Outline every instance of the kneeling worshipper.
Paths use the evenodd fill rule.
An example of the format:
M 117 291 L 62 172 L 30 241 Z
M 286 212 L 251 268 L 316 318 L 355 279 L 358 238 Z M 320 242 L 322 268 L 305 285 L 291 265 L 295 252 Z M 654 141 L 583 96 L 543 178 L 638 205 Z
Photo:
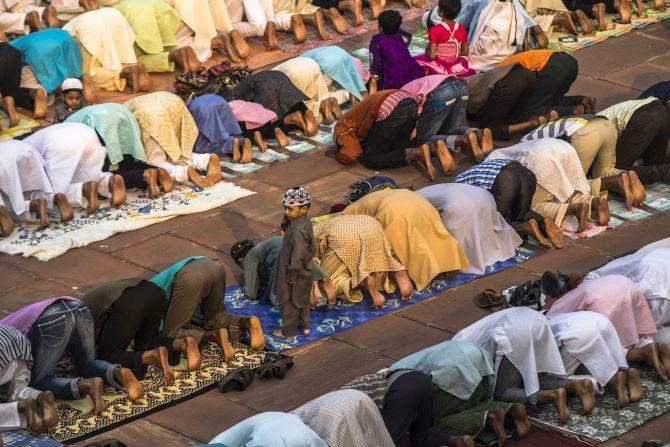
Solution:
M 467 84 L 462 80 L 449 77 L 445 75 L 431 75 L 413 81 L 402 87 L 403 91 L 410 92 L 416 99 L 420 106 L 419 116 L 416 126 L 416 140 L 418 144 L 430 143 L 446 145 L 450 152 L 459 152 L 463 149 L 468 149 L 477 161 L 482 161 L 493 149 L 492 132 L 488 129 L 479 129 L 460 126 L 465 117 L 468 95 Z M 456 168 L 452 161 L 451 166 Z
M 602 314 L 610 320 L 615 328 L 622 346 L 626 351 L 626 361 L 631 362 L 643 362 L 655 369 L 663 382 L 667 381 L 668 376 L 660 357 L 659 347 L 660 343 L 654 342 L 654 337 L 657 331 L 651 313 L 644 296 L 640 290 L 631 280 L 624 276 L 614 274 L 602 276 L 596 279 L 583 283 L 554 302 L 546 315 L 548 319 L 568 312 L 585 311 L 592 311 Z
M 365 215 L 372 216 L 380 222 L 395 254 L 402 264 L 418 290 L 424 290 L 439 273 L 465 270 L 469 263 L 463 251 L 456 240 L 446 231 L 438 213 L 428 200 L 416 192 L 404 189 L 386 189 L 370 193 L 349 206 L 342 213 L 346 215 Z
M 373 400 L 361 391 L 348 389 L 331 392 L 312 400 L 289 413 L 297 416 L 323 440 L 330 447 L 394 447 L 394 443 L 385 425 L 379 410 Z
M 101 145 L 95 130 L 81 123 L 72 122 L 56 124 L 47 127 L 34 133 L 23 140 L 37 150 L 44 161 L 44 168 L 53 187 L 55 193 L 64 194 L 71 207 L 85 207 L 89 213 L 97 212 L 99 205 L 98 195 L 109 198 L 111 206 L 115 207 L 125 203 L 126 197 L 125 185 L 121 176 L 111 173 L 101 171 L 106 157 L 106 149 Z M 53 205 L 49 200 L 48 207 L 52 209 Z
M 572 11 L 568 9 L 562 0 L 520 0 L 520 2 L 529 15 L 538 25 L 547 36 L 551 37 L 554 30 L 558 29 L 575 37 L 580 34 L 578 27 L 581 28 L 581 34 L 587 36 L 595 34 L 593 25 L 585 13 L 579 9 Z
M 123 105 L 133 113 L 140 126 L 142 140 L 148 164 L 165 169 L 173 180 L 180 183 L 191 182 L 200 188 L 212 186 L 221 180 L 221 169 L 219 157 L 215 154 L 194 154 L 193 149 L 199 135 L 197 126 L 183 101 L 176 94 L 160 91 L 139 96 L 126 101 Z M 199 175 L 198 171 L 207 172 L 205 177 Z
M 16 328 L 0 323 L 0 343 L 2 350 L 0 357 L 0 387 L 6 387 L 6 402 L 0 403 L 0 441 L 4 431 L 28 429 L 34 434 L 53 430 L 58 421 L 58 416 L 53 393 L 49 391 L 39 391 L 30 387 L 31 371 L 33 360 L 30 341 L 20 332 Z
M 659 100 L 659 102 L 666 105 L 666 108 L 669 107 L 670 99 L 670 80 L 668 81 L 662 81 L 650 87 L 639 95 L 638 100 L 645 99 L 650 97 L 654 97 Z
M 194 337 L 198 344 L 213 342 L 219 345 L 225 352 L 228 348 L 228 337 L 234 341 L 240 341 L 245 334 L 249 336 L 250 342 L 249 346 L 253 350 L 260 349 L 264 346 L 265 340 L 260 321 L 256 316 L 247 317 L 227 311 L 224 302 L 226 283 L 226 274 L 222 263 L 200 256 L 193 256 L 182 260 L 154 276 L 150 281 L 164 290 L 166 300 L 160 328 L 162 335 L 175 338 Z
M 206 94 L 193 99 L 188 105 L 188 109 L 200 131 L 192 151 L 197 154 L 215 154 L 219 156 L 230 156 L 233 163 L 250 163 L 252 159 L 252 146 L 250 140 L 242 136 L 242 132 L 234 113 L 227 101 L 218 95 Z
M 105 90 L 123 92 L 128 84 L 133 93 L 150 90 L 151 84 L 146 67 L 137 61 L 134 49 L 135 35 L 127 20 L 118 10 L 111 8 L 102 8 L 97 10 L 87 12 L 72 19 L 62 28 L 68 32 L 77 40 L 83 59 L 83 73 L 88 74 L 95 88 Z
M 135 42 L 134 49 L 138 62 L 145 66 L 149 72 L 173 72 L 176 65 L 186 72 L 194 72 L 203 67 L 193 48 L 179 45 L 177 34 L 181 21 L 178 13 L 163 0 L 124 0 L 114 7 L 124 15 L 135 35 Z
M 489 192 L 482 188 L 466 184 L 450 183 L 445 183 L 428 186 L 417 191 L 431 203 L 439 213 L 445 228 L 458 242 L 469 262 L 469 266 L 463 270 L 464 273 L 481 274 L 485 273 L 488 267 L 498 262 L 505 261 L 515 256 L 517 247 L 521 246 L 523 241 L 514 230 L 497 211 L 495 200 Z
M 628 367 L 625 353 L 614 326 L 603 314 L 589 311 L 578 311 L 565 313 L 548 319 L 549 323 L 559 347 L 568 378 L 578 379 L 587 378 L 589 383 L 574 381 L 574 385 L 583 387 L 585 391 L 592 388 L 602 395 L 607 387 L 617 394 L 617 409 L 642 400 L 643 393 L 638 369 Z M 589 414 L 595 407 L 595 401 L 583 399 L 583 415 Z
M 307 31 L 304 24 L 312 25 L 319 36 L 322 40 L 329 40 L 330 36 L 325 27 L 324 16 L 319 7 L 307 0 L 273 0 L 274 21 L 278 29 L 284 31 L 292 31 L 295 36 L 295 40 L 296 44 L 304 42 L 307 37 Z M 334 17 L 329 14 L 331 19 Z M 339 20 L 336 16 L 335 21 Z
M 588 273 L 584 279 L 585 283 L 609 275 L 621 275 L 630 279 L 644 295 L 652 315 L 656 327 L 658 331 L 654 338 L 659 344 L 662 359 L 667 370 L 670 371 L 670 351 L 666 345 L 670 345 L 670 248 L 657 248 L 648 250 L 640 250 L 632 254 L 613 260 L 601 267 Z
M 157 198 L 160 194 L 160 186 L 167 194 L 174 189 L 174 182 L 165 169 L 161 168 L 156 168 L 146 163 L 146 156 L 142 142 L 140 128 L 136 118 L 126 107 L 115 103 L 104 103 L 85 107 L 65 120 L 69 123 L 72 122 L 81 123 L 95 129 L 101 144 L 106 147 L 107 153 L 103 167 L 103 171 L 112 172 L 121 176 L 126 189 L 133 188 L 148 190 L 150 198 Z
M 33 361 L 30 386 L 40 391 L 51 391 L 56 399 L 78 400 L 88 395 L 93 402 L 94 414 L 100 414 L 105 410 L 106 404 L 103 398 L 103 383 L 118 389 L 125 389 L 131 401 L 136 401 L 144 397 L 144 389 L 130 370 L 101 360 L 96 360 L 95 353 L 94 326 L 91 312 L 76 298 L 64 296 L 46 299 L 25 307 L 4 318 L 0 323 L 16 328 L 31 341 Z M 56 367 L 66 351 L 80 377 L 68 378 L 55 376 Z
M 619 18 L 617 23 L 624 24 L 629 24 L 631 20 L 630 0 L 567 0 L 565 6 L 572 11 L 584 13 L 587 18 L 597 20 L 598 24 L 597 31 L 607 31 L 606 13 L 615 14 L 619 14 Z M 638 8 L 638 15 L 642 12 L 644 8 Z M 636 0 L 639 6 L 642 1 Z
M 564 236 L 562 230 L 555 225 L 553 219 L 543 217 L 531 210 L 531 203 L 537 187 L 537 180 L 535 174 L 517 161 L 502 159 L 491 159 L 478 164 L 457 176 L 453 182 L 475 186 L 489 191 L 495 201 L 497 210 L 504 219 L 517 233 L 525 241 L 528 236 L 532 236 L 543 246 L 549 248 L 553 247 L 560 248 L 564 246 Z
M 249 139 L 253 138 L 254 142 L 263 153 L 269 147 L 265 140 L 267 138 L 276 138 L 280 147 L 285 147 L 289 145 L 289 141 L 286 135 L 279 126 L 278 117 L 273 111 L 267 109 L 260 104 L 239 100 L 228 101 L 228 103 L 236 119 L 244 137 Z
M 257 300 L 264 301 L 274 306 L 280 305 L 274 290 L 279 253 L 283 243 L 283 236 L 276 236 L 256 245 L 250 240 L 239 241 L 232 246 L 230 253 L 232 258 L 243 271 L 242 280 L 246 297 L 251 300 Z M 314 262 L 312 269 L 312 279 L 315 283 L 312 288 L 311 302 L 313 303 L 315 298 L 315 288 L 323 288 L 327 296 L 334 295 L 333 288 L 326 274 L 318 263 Z
M 524 437 L 530 429 L 525 407 L 518 403 L 495 402 L 490 400 L 491 390 L 493 383 L 493 370 L 487 354 L 480 348 L 469 342 L 446 341 L 413 354 L 374 374 L 366 375 L 346 384 L 343 388 L 363 391 L 371 397 L 381 411 L 385 424 L 397 446 L 408 433 L 411 446 L 475 446 L 474 439 L 486 445 L 499 440 L 504 441 L 507 429 L 516 430 L 518 437 Z
M 268 51 L 277 49 L 279 45 L 276 36 L 277 26 L 275 22 L 274 9 L 272 0 L 227 0 L 225 3 L 230 20 L 235 31 L 244 38 L 249 37 L 261 37 L 265 39 L 265 46 Z
M 635 171 L 628 172 L 615 168 L 616 162 L 617 129 L 610 121 L 603 117 L 590 115 L 583 115 L 563 118 L 546 123 L 524 136 L 521 141 L 535 140 L 543 138 L 557 138 L 567 140 L 577 153 L 585 175 L 590 174 L 593 182 L 600 183 L 599 190 L 603 191 L 614 190 L 624 196 L 627 207 L 640 206 L 646 197 L 646 192 Z
M 264 412 L 246 419 L 233 426 L 212 439 L 208 445 L 213 445 L 219 447 L 250 447 L 254 446 L 263 447 L 329 447 L 327 443 L 323 440 L 296 415 L 278 412 Z
M 618 132 L 618 139 L 616 145 L 616 168 L 635 172 L 643 184 L 651 184 L 657 182 L 670 182 L 670 162 L 667 156 L 667 146 L 670 135 L 670 111 L 655 97 L 622 102 L 614 105 L 598 113 L 599 116 L 603 116 L 610 120 L 616 127 Z M 642 165 L 637 161 L 642 158 Z
M 47 227 L 50 222 L 47 209 L 51 206 L 57 206 L 62 223 L 73 219 L 73 212 L 66 197 L 62 194 L 55 194 L 44 167 L 44 161 L 38 152 L 30 145 L 21 141 L 11 140 L 0 143 L 0 236 L 8 236 L 14 230 L 14 220 L 32 220 L 36 216 L 42 229 Z
M 0 30 L 8 34 L 14 34 L 23 35 L 32 32 L 44 30 L 46 28 L 58 28 L 59 24 L 57 16 L 57 12 L 52 5 L 42 6 L 40 0 L 3 0 L 0 4 Z
M 399 168 L 415 162 L 423 167 L 432 181 L 436 176 L 436 171 L 432 164 L 431 154 L 438 156 L 444 171 L 447 175 L 453 170 L 453 160 L 445 147 L 423 145 L 417 148 L 408 148 L 416 124 L 418 107 L 415 99 L 411 93 L 400 90 L 382 90 L 368 96 L 344 114 L 334 127 L 334 140 L 337 146 L 336 159 L 342 164 L 353 164 L 357 160 L 370 169 L 378 169 Z
M 587 230 L 591 219 L 601 226 L 607 225 L 610 219 L 609 205 L 606 199 L 600 196 L 599 183 L 587 180 L 574 148 L 564 140 L 549 138 L 526 141 L 509 147 L 495 150 L 488 156 L 486 160 L 506 159 L 518 161 L 533 172 L 537 179 L 537 187 L 531 203 L 532 210 L 542 216 L 553 219 L 556 226 L 562 228 L 567 215 L 577 218 L 579 232 Z
M 373 217 L 365 215 L 339 215 L 314 226 L 314 236 L 317 247 L 317 257 L 320 265 L 332 282 L 336 290 L 329 305 L 334 304 L 335 297 L 339 297 L 349 302 L 355 303 L 363 301 L 363 290 L 372 298 L 374 309 L 381 309 L 387 299 L 379 292 L 393 293 L 397 284 L 400 290 L 400 298 L 404 301 L 412 297 L 413 287 L 405 269 L 395 256 L 381 224 Z
M 98 286 L 82 298 L 82 302 L 89 308 L 93 317 L 95 328 L 95 338 L 98 358 L 130 369 L 137 378 L 144 379 L 149 365 L 154 365 L 161 370 L 163 385 L 168 385 L 175 377 L 169 366 L 179 364 L 182 352 L 186 357 L 189 371 L 194 371 L 200 368 L 201 358 L 197 341 L 191 337 L 177 338 L 159 335 L 166 300 L 164 290 L 150 281 L 132 278 L 120 280 Z M 232 357 L 234 350 L 227 342 L 227 333 L 223 349 L 227 360 Z
M 265 70 L 253 73 L 241 81 L 232 91 L 228 97 L 224 96 L 227 101 L 238 100 L 260 104 L 265 108 L 275 113 L 280 120 L 284 130 L 288 130 L 292 127 L 301 129 L 306 136 L 314 136 L 318 131 L 316 119 L 313 113 L 307 108 L 306 103 L 309 99 L 293 84 L 287 75 L 280 71 L 274 70 Z
M 31 110 L 36 118 L 41 118 L 46 115 L 47 107 L 47 97 L 46 92 L 42 87 L 32 88 L 27 88 L 21 87 L 21 75 L 23 63 L 22 53 L 12 45 L 5 42 L 0 42 L 0 95 L 9 119 L 10 125 L 13 127 L 18 125 L 21 119 L 16 110 L 16 107 Z
M 53 28 L 30 34 L 14 40 L 10 44 L 19 50 L 22 54 L 23 64 L 28 66 L 29 70 L 23 68 L 26 72 L 23 77 L 22 84 L 28 88 L 42 88 L 49 94 L 53 93 L 68 78 L 82 78 L 82 55 L 78 45 L 71 35 L 66 30 Z M 85 76 L 84 81 L 84 92 L 87 102 L 93 103 L 90 96 L 92 92 Z M 36 116 L 37 119 L 44 116 Z
M 495 401 L 524 403 L 532 408 L 539 404 L 553 404 L 558 411 L 560 423 L 564 425 L 569 419 L 570 413 L 566 403 L 566 387 L 572 387 L 566 379 L 566 373 L 558 347 L 548 322 L 544 315 L 534 310 L 524 307 L 516 307 L 496 312 L 483 318 L 462 330 L 454 336 L 453 341 L 468 341 L 482 348 L 495 368 L 495 384 L 492 397 Z

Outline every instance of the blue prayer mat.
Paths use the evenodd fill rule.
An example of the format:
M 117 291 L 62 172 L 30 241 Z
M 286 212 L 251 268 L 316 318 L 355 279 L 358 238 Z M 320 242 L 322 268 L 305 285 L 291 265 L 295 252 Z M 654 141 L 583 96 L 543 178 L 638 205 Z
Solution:
M 4 447 L 58 447 L 64 445 L 44 435 L 33 436 L 28 430 L 17 430 L 15 431 L 2 432 L 1 434 Z
M 228 311 L 251 316 L 256 316 L 260 319 L 266 335 L 266 348 L 279 351 L 294 348 L 356 326 L 365 322 L 437 295 L 448 289 L 459 286 L 479 278 L 484 277 L 521 263 L 535 256 L 535 252 L 520 247 L 514 257 L 487 267 L 486 272 L 480 275 L 461 273 L 442 275 L 434 280 L 425 290 L 415 292 L 411 301 L 402 302 L 399 298 L 398 291 L 388 297 L 384 307 L 379 310 L 373 310 L 371 299 L 366 295 L 363 301 L 359 303 L 351 303 L 338 300 L 336 305 L 332 308 L 321 306 L 311 312 L 310 316 L 311 326 L 311 332 L 308 336 L 301 334 L 291 338 L 278 338 L 271 335 L 275 328 L 279 328 L 281 323 L 281 314 L 278 306 L 272 306 L 264 301 L 250 300 L 246 297 L 243 287 L 239 285 L 229 286 L 226 291 L 225 304 Z

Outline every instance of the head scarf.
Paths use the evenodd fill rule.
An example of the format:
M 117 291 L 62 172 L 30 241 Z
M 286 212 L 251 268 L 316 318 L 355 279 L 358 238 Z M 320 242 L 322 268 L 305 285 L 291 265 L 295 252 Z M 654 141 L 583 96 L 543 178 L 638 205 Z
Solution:
M 317 62 L 322 72 L 338 83 L 344 89 L 360 100 L 362 97 L 361 93 L 367 90 L 364 82 L 355 63 L 353 56 L 340 47 L 334 46 L 324 46 L 326 47 L 315 48 L 302 54 L 301 57 L 310 58 Z
M 200 133 L 196 141 L 193 151 L 197 153 L 215 153 L 221 155 L 233 154 L 233 141 L 235 136 L 240 136 L 242 131 L 229 104 L 224 99 L 217 95 L 207 94 L 198 97 L 189 103 L 188 108 L 194 119 Z

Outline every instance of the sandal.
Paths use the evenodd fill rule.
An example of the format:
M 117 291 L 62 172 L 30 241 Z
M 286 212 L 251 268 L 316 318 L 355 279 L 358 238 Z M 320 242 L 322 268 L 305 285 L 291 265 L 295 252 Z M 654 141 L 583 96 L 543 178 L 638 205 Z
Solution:
M 486 290 L 475 296 L 473 300 L 474 305 L 480 308 L 485 309 L 498 306 L 502 306 L 507 302 L 506 298 L 493 289 L 486 289 Z
M 221 379 L 218 384 L 218 388 L 221 393 L 225 393 L 231 391 L 243 391 L 250 385 L 253 380 L 254 376 L 251 370 L 247 368 L 242 368 Z
M 283 379 L 285 376 L 287 371 L 293 367 L 294 363 L 293 359 L 290 357 L 278 357 L 278 358 L 267 356 L 272 360 L 258 367 L 253 371 L 260 377 L 264 379 L 276 378 Z

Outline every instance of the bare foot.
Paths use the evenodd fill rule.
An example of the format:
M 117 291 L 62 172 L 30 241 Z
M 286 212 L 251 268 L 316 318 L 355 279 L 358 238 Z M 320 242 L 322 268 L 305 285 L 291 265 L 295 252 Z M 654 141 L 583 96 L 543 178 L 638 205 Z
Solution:
M 350 10 L 354 16 L 354 26 L 361 26 L 364 22 L 363 9 L 362 0 L 352 0 L 351 3 Z
M 543 224 L 544 230 L 548 237 L 551 243 L 555 248 L 559 249 L 563 248 L 565 241 L 565 236 L 562 230 L 555 223 L 553 219 L 549 218 L 544 218 Z
M 420 147 L 413 149 L 410 155 L 410 159 L 416 162 L 425 169 L 427 173 L 430 180 L 434 181 L 436 177 L 436 171 L 432 163 L 429 145 L 425 144 Z
M 538 393 L 538 403 L 552 403 L 559 413 L 559 423 L 564 424 L 570 419 L 570 412 L 567 406 L 567 398 L 566 391 L 563 387 L 558 389 L 550 390 L 540 390 Z
M 134 65 L 129 65 L 123 68 L 119 77 L 127 79 L 128 83 L 131 89 L 134 94 L 140 92 L 140 71 L 137 65 L 133 64 Z
M 283 119 L 284 124 L 288 126 L 295 126 L 301 128 L 305 133 L 307 125 L 305 119 L 303 115 L 300 111 L 297 111 L 286 115 Z M 276 130 L 275 133 L 276 135 Z
M 398 286 L 401 298 L 401 301 L 407 301 L 411 299 L 413 295 L 414 291 L 414 287 L 408 275 L 406 270 L 401 270 L 392 273 L 396 284 Z
M 314 14 L 314 25 L 320 38 L 323 40 L 327 40 L 331 38 L 329 34 L 326 29 L 325 24 L 324 17 L 321 11 L 317 10 Z
M 369 94 L 373 94 L 377 92 L 378 90 L 378 83 L 377 79 L 373 78 L 368 82 L 368 90 Z
M 479 144 L 478 134 L 474 132 L 469 132 L 467 135 L 468 144 L 468 148 L 469 148 L 474 158 L 478 161 L 483 161 L 486 157 L 481 148 Z
M 598 225 L 603 226 L 608 225 L 610 218 L 610 212 L 608 202 L 605 198 L 601 197 L 594 197 L 591 202 L 592 212 L 594 219 Z
M 440 163 L 442 169 L 445 175 L 451 175 L 455 171 L 456 165 L 451 154 L 444 141 L 438 140 L 434 147 L 434 155 L 436 155 Z M 433 149 L 431 146 L 431 150 Z
M 224 360 L 227 362 L 231 360 L 234 357 L 235 351 L 229 340 L 229 334 L 226 328 L 220 328 L 219 329 L 208 331 L 204 333 L 202 340 L 202 344 L 210 342 L 214 343 L 222 349 L 224 356 Z
M 253 156 L 253 151 L 251 141 L 247 138 L 245 138 L 243 142 L 241 154 L 240 163 L 246 164 L 247 163 L 251 163 Z
M 626 383 L 628 392 L 629 403 L 634 403 L 639 401 L 642 399 L 644 392 L 641 383 L 639 372 L 636 368 L 629 368 L 627 372 L 627 379 Z
M 370 18 L 373 20 L 377 20 L 377 19 L 379 15 L 383 10 L 384 9 L 382 5 L 380 0 L 370 0 L 369 3 L 370 8 L 371 12 Z
M 630 0 L 619 0 L 619 4 L 618 9 L 621 19 L 620 23 L 625 24 L 630 23 L 631 19 Z
M 147 188 L 149 192 L 149 196 L 153 199 L 159 197 L 160 193 L 160 188 L 158 184 L 158 173 L 157 169 L 146 169 L 143 173 L 143 181 L 147 184 Z
M 617 396 L 617 401 L 615 405 L 616 408 L 619 409 L 623 408 L 629 405 L 630 402 L 626 387 L 627 383 L 627 379 L 626 374 L 622 371 L 617 371 L 607 384 L 607 387 L 613 390 Z
M 593 35 L 595 32 L 593 25 L 590 19 L 586 16 L 584 12 L 580 10 L 575 10 L 574 14 L 579 24 L 582 29 L 583 34 L 586 36 Z
M 39 405 L 42 417 L 43 429 L 50 430 L 54 429 L 59 419 L 54 396 L 51 391 L 42 391 L 38 396 L 36 400 L 38 405 Z
M 117 207 L 121 205 L 125 202 L 127 198 L 127 194 L 123 178 L 119 174 L 115 174 L 110 177 L 109 182 L 109 188 L 111 195 L 111 207 Z
M 538 243 L 544 247 L 548 248 L 552 248 L 552 243 L 546 238 L 544 236 L 540 230 L 536 220 L 530 219 L 524 223 L 523 228 L 524 233 L 528 235 L 533 237 Z
M 78 390 L 81 395 L 85 395 L 90 397 L 94 404 L 94 414 L 100 414 L 107 408 L 103 398 L 103 382 L 101 378 L 96 377 L 94 378 L 78 380 L 77 385 Z
M 234 137 L 233 139 L 233 143 L 232 152 L 233 150 L 232 157 L 232 161 L 233 163 L 237 163 L 239 162 L 241 158 L 241 153 L 239 148 L 240 138 L 241 137 Z
M 289 141 L 287 137 L 281 129 L 277 127 L 277 128 L 274 129 L 274 133 L 275 137 L 278 141 L 280 147 L 285 147 L 289 145 Z
M 162 375 L 162 382 L 165 387 L 174 380 L 174 374 L 169 365 L 169 355 L 167 349 L 163 346 L 142 353 L 142 364 L 147 365 L 152 364 L 160 368 Z
M 200 176 L 196 170 L 192 165 L 187 168 L 187 174 L 189 181 L 196 185 L 197 187 L 202 188 L 206 188 L 210 185 L 209 181 L 205 178 Z
M 202 361 L 197 341 L 192 336 L 179 339 L 175 339 L 173 343 L 173 348 L 181 352 L 186 356 L 188 365 L 188 371 L 195 371 L 200 369 Z M 226 333 L 226 341 L 227 339 L 227 331 Z
M 210 186 L 215 184 L 221 181 L 221 163 L 218 155 L 214 154 L 210 154 L 209 160 L 206 173 L 206 178 L 210 184 Z
M 158 181 L 162 188 L 165 193 L 171 193 L 174 189 L 174 180 L 170 176 L 168 172 L 163 168 L 157 168 L 158 174 Z
M 243 36 L 236 30 L 232 30 L 229 34 L 235 48 L 239 56 L 243 59 L 247 59 L 250 54 L 250 48 Z
M 237 51 L 234 46 L 229 34 L 223 33 L 219 33 L 216 37 L 212 39 L 211 44 L 212 49 L 215 49 L 222 53 L 226 54 L 232 63 L 239 63 L 243 60 L 238 55 Z
M 317 123 L 316 118 L 312 112 L 312 111 L 308 109 L 304 113 L 304 119 L 306 126 L 304 130 L 305 136 L 312 136 L 316 135 L 318 131 L 318 127 Z
M 41 88 L 39 88 L 34 91 L 34 110 L 33 110 L 35 118 L 40 119 L 46 117 L 47 107 L 47 94 L 45 90 Z
M 616 181 L 618 186 L 618 190 L 624 197 L 627 209 L 630 210 L 635 205 L 636 201 L 632 191 L 631 184 L 631 180 L 629 175 L 627 172 L 623 172 L 616 177 Z
M 537 42 L 537 49 L 546 49 L 549 44 L 549 40 L 548 36 L 544 32 L 539 25 L 536 25 L 531 28 L 531 30 L 535 37 Z
M 99 208 L 99 204 L 97 192 L 97 183 L 93 181 L 83 183 L 82 190 L 83 195 L 87 202 L 87 211 L 92 214 L 97 212 Z
M 484 159 L 494 150 L 494 146 L 493 141 L 492 132 L 489 128 L 485 128 L 478 131 L 478 135 L 480 142 L 480 146 Z
M 598 31 L 607 31 L 607 25 L 605 20 L 606 6 L 604 3 L 596 3 L 592 8 L 592 15 L 596 18 L 598 23 L 598 28 L 597 26 Z M 630 17 L 627 18 L 630 20 Z
M 83 93 L 84 99 L 87 105 L 91 105 L 97 103 L 97 93 L 95 85 L 91 77 L 88 73 L 84 73 L 81 78 L 83 86 Z
M 33 434 L 37 434 L 41 432 L 43 428 L 43 424 L 39 413 L 37 404 L 36 400 L 31 398 L 25 399 L 19 399 L 17 403 L 17 408 L 18 412 L 24 415 L 27 421 L 27 427 Z
M 45 8 L 43 15 L 44 20 L 49 28 L 59 28 L 60 24 L 57 16 L 57 12 L 55 6 L 50 5 Z
M 554 16 L 554 21 L 553 19 L 552 25 L 560 27 L 567 31 L 567 33 L 577 37 L 578 33 L 578 30 L 572 19 L 572 17 L 569 13 L 563 12 Z
M 384 305 L 386 300 L 384 296 L 377 291 L 375 278 L 371 275 L 364 279 L 361 285 L 364 290 L 369 294 L 373 301 L 373 310 L 381 309 Z
M 74 212 L 65 195 L 61 193 L 56 193 L 54 196 L 54 204 L 58 210 L 60 217 L 61 222 L 66 222 L 71 221 L 74 217 Z
M 258 317 L 254 316 L 249 318 L 249 329 L 248 331 L 250 339 L 250 349 L 255 350 L 262 349 L 265 344 L 265 338 L 262 327 L 261 323 Z
M 14 127 L 18 125 L 20 121 L 20 116 L 16 111 L 15 102 L 13 97 L 4 97 L 5 109 L 9 117 L 11 127 Z M 44 107 L 46 108 L 46 103 Z
M 646 191 L 637 174 L 635 171 L 628 171 L 630 189 L 632 193 L 633 197 L 633 206 L 641 206 L 644 202 L 646 198 Z
M 32 11 L 26 14 L 25 21 L 33 31 L 40 31 L 46 29 L 46 27 L 37 11 Z
M 259 147 L 259 150 L 264 153 L 267 149 L 267 144 L 263 138 L 261 132 L 259 131 L 255 131 L 253 135 L 254 140 L 255 144 Z
M 264 36 L 266 40 L 266 47 L 268 51 L 278 49 L 278 42 L 276 36 L 276 26 L 275 22 L 267 22 L 266 27 L 264 32 Z
M 141 63 L 136 64 L 139 74 L 139 91 L 149 92 L 151 90 L 152 84 L 149 74 L 145 66 Z
M 575 216 L 578 220 L 579 224 L 578 229 L 579 232 L 584 231 L 588 228 L 589 224 L 589 218 L 591 207 L 588 203 L 574 203 L 568 205 L 568 208 L 566 214 Z
M 128 393 L 128 397 L 130 401 L 134 402 L 144 397 L 145 394 L 142 386 L 130 369 L 126 368 L 119 367 L 114 370 L 114 376 L 115 380 L 121 383 Z
M 339 120 L 340 119 L 342 115 L 342 111 L 340 106 L 336 98 L 333 97 L 329 98 L 329 99 L 331 103 L 332 112 L 334 118 Z
M 510 407 L 507 414 L 512 421 L 516 429 L 518 437 L 524 437 L 530 432 L 531 426 L 530 422 L 528 418 L 526 409 L 524 404 L 518 403 L 513 403 Z
M 4 205 L 0 205 L 0 236 L 7 236 L 13 232 L 14 226 L 14 222 L 9 212 Z
M 657 343 L 654 342 L 638 348 L 629 348 L 626 354 L 627 361 L 632 362 L 642 362 L 655 369 L 664 383 L 668 380 L 667 373 L 660 359 L 659 347 Z
M 50 221 L 47 210 L 47 204 L 46 199 L 42 198 L 30 200 L 29 208 L 31 212 L 35 213 L 40 223 L 40 228 L 46 228 L 50 225 Z
M 665 4 L 665 0 L 654 0 L 654 8 L 658 11 L 663 12 L 667 9 Z
M 332 7 L 329 10 L 329 14 L 334 27 L 338 33 L 344 35 L 348 34 L 348 24 L 344 18 L 336 8 Z
M 582 410 L 582 415 L 587 415 L 591 413 L 595 407 L 596 402 L 593 384 L 590 379 L 584 379 L 580 380 L 568 380 L 566 383 L 566 388 L 568 392 L 578 397 L 582 404 L 583 412 Z
M 320 102 L 320 110 L 324 120 L 326 124 L 331 124 L 334 120 L 334 118 L 332 112 L 332 104 L 329 97 Z
M 597 98 L 588 96 L 584 96 L 582 101 L 582 105 L 584 108 L 584 113 L 591 114 L 595 113 L 596 111 L 597 102 Z
M 501 408 L 497 408 L 489 411 L 486 417 L 486 423 L 487 427 L 495 433 L 498 440 L 498 445 L 503 446 L 505 442 L 506 435 L 504 426 L 505 416 L 505 411 Z
M 307 37 L 307 31 L 300 15 L 295 13 L 291 18 L 291 29 L 295 37 L 295 43 L 297 44 L 301 43 L 305 41 Z
M 199 70 L 202 66 L 201 62 L 198 59 L 194 51 L 191 47 L 182 47 L 169 52 L 169 60 L 173 62 L 181 69 L 186 72 L 194 72 Z
M 447 443 L 447 447 L 475 447 L 475 443 L 474 439 L 470 436 L 453 436 L 449 438 Z
M 645 12 L 644 14 L 645 7 L 642 1 L 643 0 L 635 0 L 636 5 L 638 10 L 637 14 L 639 18 L 646 16 Z

